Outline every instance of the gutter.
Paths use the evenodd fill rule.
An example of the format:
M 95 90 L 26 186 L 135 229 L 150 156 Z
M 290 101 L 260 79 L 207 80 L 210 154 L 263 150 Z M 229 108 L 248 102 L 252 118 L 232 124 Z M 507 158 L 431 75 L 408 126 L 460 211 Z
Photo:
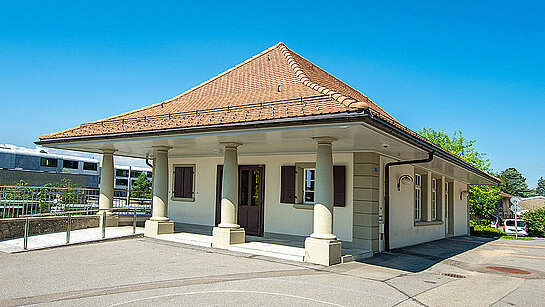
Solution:
M 208 132 L 224 132 L 227 130 L 237 130 L 294 126 L 304 125 L 337 123 L 362 121 L 375 127 L 391 135 L 407 142 L 427 152 L 435 152 L 435 155 L 442 158 L 492 182 L 499 184 L 500 180 L 486 173 L 444 150 L 436 146 L 430 144 L 375 116 L 370 111 L 363 109 L 355 111 L 351 111 L 333 114 L 316 115 L 278 120 L 278 119 L 228 124 L 224 124 L 184 128 L 176 128 L 148 131 L 142 131 L 118 133 L 107 135 L 83 136 L 50 139 L 46 139 L 35 142 L 38 145 L 49 145 L 62 143 L 77 142 L 113 140 L 128 139 L 140 137 L 155 136 L 163 136 L 181 134 L 190 134 Z
M 432 161 L 434 157 L 434 151 L 430 151 L 428 154 L 428 158 L 424 159 L 410 160 L 403 161 L 391 162 L 385 164 L 385 195 L 384 218 L 384 235 L 385 233 L 384 242 L 385 250 L 390 252 L 390 236 L 389 238 L 390 230 L 390 171 L 390 167 L 393 166 L 403 165 L 410 164 L 427 163 Z

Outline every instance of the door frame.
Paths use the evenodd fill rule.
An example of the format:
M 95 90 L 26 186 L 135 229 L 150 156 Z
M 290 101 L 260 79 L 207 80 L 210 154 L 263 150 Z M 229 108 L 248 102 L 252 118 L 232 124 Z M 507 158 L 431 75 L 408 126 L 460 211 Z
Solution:
M 259 213 L 258 217 L 259 219 L 258 224 L 259 224 L 257 236 L 264 236 L 264 210 L 265 203 L 264 199 L 265 195 L 265 165 L 238 165 L 238 170 L 239 172 L 237 177 L 239 181 L 237 185 L 237 189 L 239 198 L 240 198 L 240 173 L 243 167 L 260 168 L 260 174 L 259 201 L 258 205 L 259 209 Z M 215 226 L 218 226 L 221 220 L 221 202 L 222 180 L 223 168 L 223 164 L 218 164 L 216 171 L 216 195 L 215 218 Z M 238 222 L 238 217 L 239 209 L 237 209 L 237 224 Z M 240 202 L 238 205 L 240 206 Z

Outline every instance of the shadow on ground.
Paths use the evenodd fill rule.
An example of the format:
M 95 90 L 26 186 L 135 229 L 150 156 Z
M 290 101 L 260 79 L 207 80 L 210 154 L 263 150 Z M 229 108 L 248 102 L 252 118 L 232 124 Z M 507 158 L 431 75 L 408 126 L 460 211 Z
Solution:
M 465 236 L 438 240 L 424 243 L 413 246 L 391 250 L 389 253 L 382 253 L 372 257 L 358 261 L 363 263 L 405 271 L 414 273 L 423 271 L 438 263 L 460 254 L 478 247 L 489 242 L 498 240 L 494 238 L 471 237 Z

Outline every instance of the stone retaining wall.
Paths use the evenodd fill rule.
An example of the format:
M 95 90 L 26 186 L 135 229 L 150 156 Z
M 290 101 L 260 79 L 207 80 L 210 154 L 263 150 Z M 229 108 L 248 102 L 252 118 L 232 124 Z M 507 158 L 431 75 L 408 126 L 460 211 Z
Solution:
M 29 235 L 34 235 L 38 234 L 62 231 L 66 231 L 67 227 L 67 217 L 42 217 L 38 218 L 31 218 L 29 224 Z M 25 218 L 8 218 L 6 219 L 0 219 L 0 240 L 15 238 L 24 236 Z M 99 226 L 99 217 L 95 215 L 91 215 L 87 216 L 75 216 L 71 218 L 71 230 L 90 228 Z

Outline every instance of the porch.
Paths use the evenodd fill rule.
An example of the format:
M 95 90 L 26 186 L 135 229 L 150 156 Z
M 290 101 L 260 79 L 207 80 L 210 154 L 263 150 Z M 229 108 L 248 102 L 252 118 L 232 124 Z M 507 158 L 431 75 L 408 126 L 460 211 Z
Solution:
M 301 236 L 274 234 L 267 234 L 260 236 L 245 235 L 245 243 L 228 246 L 227 250 L 256 255 L 265 256 L 293 261 L 304 262 L 305 250 L 305 237 Z M 206 247 L 212 247 L 213 241 L 213 227 L 193 224 L 175 223 L 174 233 L 158 235 L 156 239 L 181 243 L 191 245 Z M 341 263 L 360 260 L 372 256 L 373 252 L 351 247 L 348 242 L 343 242 L 341 254 Z

